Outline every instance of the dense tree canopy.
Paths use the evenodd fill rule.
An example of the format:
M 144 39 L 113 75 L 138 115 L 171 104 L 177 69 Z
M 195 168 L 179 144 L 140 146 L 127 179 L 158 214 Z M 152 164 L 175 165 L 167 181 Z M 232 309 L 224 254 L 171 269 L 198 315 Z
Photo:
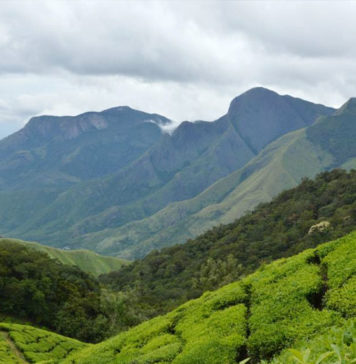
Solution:
M 91 342 L 96 342 L 138 322 L 126 306 L 126 296 L 102 289 L 95 278 L 76 267 L 62 264 L 44 253 L 23 245 L 3 240 L 0 244 L 0 317 L 18 321 L 29 321 L 33 324 L 45 327 L 68 336 Z

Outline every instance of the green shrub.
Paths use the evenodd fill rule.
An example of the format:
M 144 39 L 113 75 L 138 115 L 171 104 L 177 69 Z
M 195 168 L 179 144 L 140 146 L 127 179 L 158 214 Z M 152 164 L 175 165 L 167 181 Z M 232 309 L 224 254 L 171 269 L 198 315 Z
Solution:
M 30 363 L 37 363 L 50 360 L 58 363 L 64 359 L 70 354 L 82 349 L 89 345 L 79 341 L 43 330 L 34 328 L 34 327 L 15 324 L 6 324 L 0 323 L 0 331 L 7 334 L 15 347 L 17 348 Z
M 111 363 L 130 364 L 221 364 L 270 362 L 277 364 L 317 364 L 337 364 L 351 363 L 356 356 L 355 312 L 353 303 L 356 260 L 356 232 L 343 238 L 306 251 L 291 258 L 284 258 L 263 267 L 250 276 L 212 292 L 207 292 L 197 299 L 189 301 L 168 314 L 154 318 L 99 344 L 89 345 L 51 333 L 21 325 L 1 324 L 0 330 L 7 330 L 12 340 L 30 362 L 51 361 L 66 364 L 107 364 Z M 6 346 L 1 351 L 6 353 Z

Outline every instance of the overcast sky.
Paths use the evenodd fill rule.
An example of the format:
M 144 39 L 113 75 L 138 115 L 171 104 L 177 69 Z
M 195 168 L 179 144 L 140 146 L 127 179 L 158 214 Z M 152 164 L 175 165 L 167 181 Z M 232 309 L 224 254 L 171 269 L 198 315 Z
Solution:
M 14 1 L 0 0 L 0 138 L 18 129 L 32 116 L 40 114 L 75 114 L 91 110 L 101 110 L 112 106 L 127 105 L 144 111 L 160 113 L 176 122 L 199 119 L 212 120 L 225 113 L 232 98 L 253 86 L 265 86 L 283 94 L 289 94 L 333 106 L 339 106 L 351 96 L 356 96 L 356 2 L 340 1 L 247 1 L 178 1 L 55 1 Z

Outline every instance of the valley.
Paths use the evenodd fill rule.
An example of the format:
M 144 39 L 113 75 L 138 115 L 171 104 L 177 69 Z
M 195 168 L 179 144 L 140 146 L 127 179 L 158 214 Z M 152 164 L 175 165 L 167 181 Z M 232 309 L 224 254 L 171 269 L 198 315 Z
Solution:
M 200 0 L 189 1 L 145 0 L 0 0 L 0 364 L 356 364 L 356 1 Z

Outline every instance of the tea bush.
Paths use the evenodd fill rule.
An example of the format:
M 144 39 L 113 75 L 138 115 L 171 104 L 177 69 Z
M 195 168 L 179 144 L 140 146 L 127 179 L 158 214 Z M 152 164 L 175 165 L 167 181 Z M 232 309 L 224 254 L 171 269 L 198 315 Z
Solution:
M 356 256 L 356 232 L 336 241 L 322 245 L 315 249 L 310 249 L 292 258 L 284 258 L 261 268 L 253 274 L 213 292 L 207 292 L 198 299 L 189 301 L 168 314 L 155 318 L 100 344 L 95 345 L 71 356 L 64 363 L 88 364 L 93 363 L 147 364 L 152 363 L 195 364 L 234 363 L 250 359 L 251 364 L 269 360 L 280 363 L 296 363 L 296 359 L 287 349 L 294 346 L 299 349 L 293 353 L 309 360 L 306 350 L 311 345 L 309 357 L 316 358 L 330 350 L 334 350 L 330 357 L 336 361 L 335 346 L 318 344 L 318 338 L 323 337 L 333 330 L 342 330 L 355 315 L 353 302 L 355 290 L 349 292 L 350 303 L 347 295 L 342 295 L 343 290 L 351 288 L 355 278 Z M 341 350 L 353 353 L 353 344 Z M 354 332 L 351 332 L 349 340 L 355 340 Z M 333 299 L 339 295 L 340 300 Z
M 28 362 L 33 363 L 45 362 L 59 363 L 69 355 L 89 345 L 88 344 L 40 329 L 34 328 L 30 326 L 15 324 L 8 324 L 0 323 L 0 330 L 3 334 L 7 334 L 14 346 L 23 356 Z M 5 363 L 11 363 L 11 360 L 18 360 L 13 362 L 16 363 L 24 363 L 16 358 L 12 359 L 14 352 L 9 346 L 5 354 L 5 360 L 0 362 Z M 0 341 L 1 349 L 3 346 L 3 341 Z

